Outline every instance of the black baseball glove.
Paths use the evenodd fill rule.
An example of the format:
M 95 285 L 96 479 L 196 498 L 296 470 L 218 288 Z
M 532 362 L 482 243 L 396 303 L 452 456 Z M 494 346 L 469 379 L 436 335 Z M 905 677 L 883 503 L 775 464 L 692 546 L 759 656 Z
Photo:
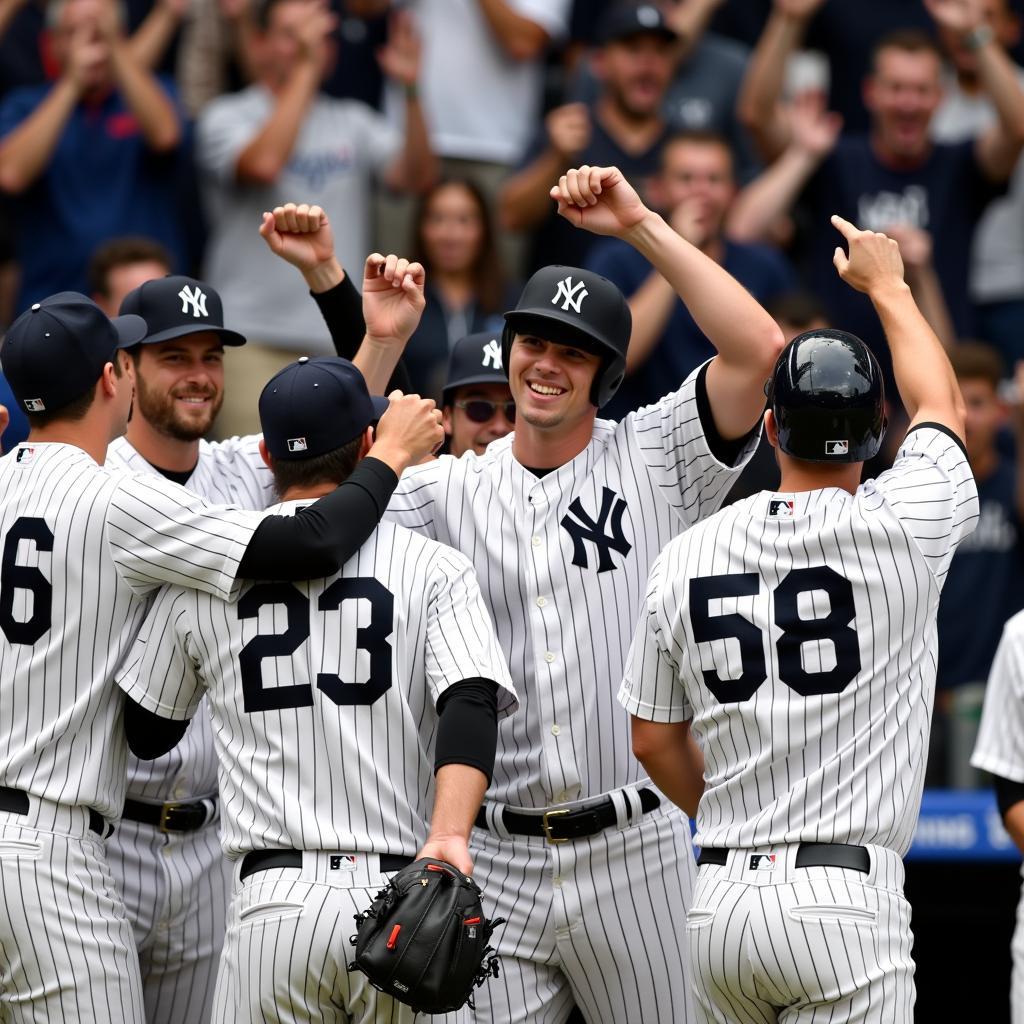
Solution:
M 498 960 L 488 942 L 494 929 L 503 919 L 488 921 L 483 912 L 480 887 L 449 863 L 424 857 L 398 872 L 375 898 L 369 909 L 355 917 L 359 930 L 350 940 L 357 950 L 348 970 L 361 970 L 376 988 L 423 1013 L 442 1013 L 458 1009 L 471 1000 L 472 989 L 498 973 Z

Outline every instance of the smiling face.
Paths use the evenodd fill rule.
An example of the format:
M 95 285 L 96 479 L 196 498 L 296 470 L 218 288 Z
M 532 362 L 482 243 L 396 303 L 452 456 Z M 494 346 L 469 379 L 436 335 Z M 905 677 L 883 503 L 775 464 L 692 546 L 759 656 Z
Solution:
M 180 441 L 195 441 L 207 433 L 223 401 L 223 345 L 219 337 L 211 332 L 203 332 L 164 342 L 142 346 L 137 365 L 136 378 L 139 415 L 154 429 L 160 433 Z
M 509 359 L 509 381 L 517 412 L 517 418 L 535 428 L 568 432 L 586 422 L 592 425 L 597 410 L 590 400 L 592 385 L 601 363 L 598 355 L 567 345 L 550 342 L 532 335 L 517 334 L 512 344 Z
M 457 457 L 470 450 L 480 455 L 491 442 L 504 436 L 514 429 L 514 420 L 507 416 L 507 404 L 512 402 L 512 396 L 508 385 L 499 383 L 480 383 L 465 386 L 454 391 L 451 404 L 444 406 L 444 429 L 450 437 L 450 453 Z M 478 417 L 490 406 L 491 415 L 482 422 Z
M 894 47 L 885 47 L 876 55 L 874 72 L 865 86 L 865 103 L 872 116 L 873 132 L 879 144 L 890 154 L 900 159 L 920 159 L 930 148 L 929 127 L 942 98 L 941 65 L 938 55 L 930 49 L 910 50 Z

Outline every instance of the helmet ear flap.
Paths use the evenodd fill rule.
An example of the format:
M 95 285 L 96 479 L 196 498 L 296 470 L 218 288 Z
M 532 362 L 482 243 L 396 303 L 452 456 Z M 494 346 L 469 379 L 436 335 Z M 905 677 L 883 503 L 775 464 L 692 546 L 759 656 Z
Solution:
M 503 328 L 501 340 L 502 368 L 506 377 L 509 378 L 509 361 L 512 344 L 515 336 L 515 330 L 510 323 L 506 320 Z

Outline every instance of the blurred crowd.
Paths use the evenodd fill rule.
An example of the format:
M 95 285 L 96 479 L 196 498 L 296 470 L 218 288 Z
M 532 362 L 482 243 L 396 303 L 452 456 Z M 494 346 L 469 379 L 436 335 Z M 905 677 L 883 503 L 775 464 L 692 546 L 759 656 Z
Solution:
M 356 282 L 369 251 L 400 253 L 425 265 L 427 307 L 404 357 L 412 388 L 445 403 L 447 424 L 463 423 L 466 447 L 478 448 L 513 428 L 515 411 L 494 360 L 486 373 L 490 345 L 527 274 L 543 264 L 586 266 L 613 280 L 629 298 L 633 323 L 626 382 L 601 415 L 616 419 L 671 390 L 714 351 L 669 285 L 627 244 L 575 230 L 555 215 L 548 191 L 572 165 L 617 165 L 681 235 L 724 266 L 776 317 L 788 336 L 828 324 L 856 332 L 888 363 L 887 350 L 871 305 L 834 275 L 832 212 L 898 239 L 915 298 L 949 351 L 967 403 L 967 445 L 981 500 L 981 523 L 954 558 L 940 606 L 938 687 L 929 783 L 969 788 L 982 781 L 968 765 L 990 664 L 1005 620 L 1024 605 L 1020 534 L 1024 507 L 1024 99 L 1022 13 L 1015 0 L 672 0 L 645 4 L 590 0 L 0 0 L 0 330 L 38 299 L 63 289 L 89 293 L 113 316 L 130 289 L 169 272 L 195 275 L 221 296 L 225 325 L 249 338 L 225 356 L 226 380 L 211 435 L 220 437 L 256 431 L 256 397 L 265 380 L 298 355 L 331 353 L 332 339 L 307 285 L 257 235 L 263 213 L 288 202 L 320 205 L 329 215 L 338 260 Z M 778 472 L 766 448 L 741 479 L 736 494 L 773 486 Z M 0 383 L 13 419 L 1 442 L 8 449 L 26 427 Z M 902 437 L 900 402 L 892 387 L 889 416 L 893 441 Z M 458 342 L 469 336 L 468 364 L 448 363 Z

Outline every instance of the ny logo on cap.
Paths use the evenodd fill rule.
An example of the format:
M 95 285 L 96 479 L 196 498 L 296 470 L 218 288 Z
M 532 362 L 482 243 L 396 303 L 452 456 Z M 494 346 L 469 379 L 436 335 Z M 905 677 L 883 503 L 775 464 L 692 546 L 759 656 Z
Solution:
M 32 412 L 38 412 L 45 411 L 45 404 L 43 400 L 38 398 L 24 400 L 24 405 L 27 411 Z
M 559 281 L 555 296 L 551 300 L 552 304 L 557 304 L 562 300 L 562 311 L 568 311 L 570 306 L 577 314 L 581 313 L 581 305 L 584 298 L 589 294 L 584 282 L 580 281 L 574 285 L 570 275 Z
M 496 339 L 491 339 L 483 349 L 482 367 L 492 367 L 497 370 L 502 370 L 502 354 L 500 345 Z
M 827 455 L 847 455 L 849 452 L 849 444 L 848 440 L 831 440 L 826 442 L 825 451 Z
M 188 313 L 191 306 L 192 315 L 196 318 L 208 316 L 206 305 L 206 295 L 197 285 L 194 289 L 186 284 L 177 295 L 182 301 L 182 313 Z
M 308 445 L 305 437 L 300 437 L 298 438 L 292 438 L 287 440 L 288 452 L 303 452 L 308 450 Z

